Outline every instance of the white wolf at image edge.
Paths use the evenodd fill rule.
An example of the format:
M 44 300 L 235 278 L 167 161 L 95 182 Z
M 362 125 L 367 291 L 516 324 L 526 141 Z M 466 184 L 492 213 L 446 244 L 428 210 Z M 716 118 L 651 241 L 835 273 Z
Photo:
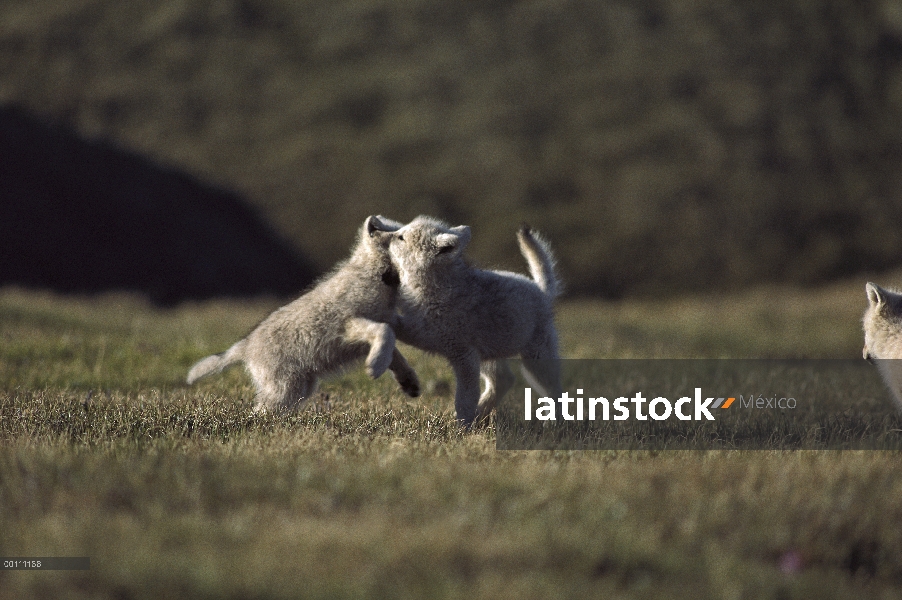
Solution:
M 863 317 L 863 322 L 865 342 L 863 350 L 864 358 L 875 362 L 885 382 L 892 392 L 898 409 L 902 412 L 902 293 L 884 288 L 870 282 L 865 286 L 869 305 Z

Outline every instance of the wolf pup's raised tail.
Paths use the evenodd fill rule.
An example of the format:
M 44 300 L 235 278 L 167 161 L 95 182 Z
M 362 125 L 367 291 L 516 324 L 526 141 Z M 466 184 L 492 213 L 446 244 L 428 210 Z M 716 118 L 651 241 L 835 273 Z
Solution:
M 244 351 L 246 344 L 246 339 L 242 339 L 227 350 L 221 353 L 209 356 L 198 361 L 189 371 L 186 382 L 190 385 L 201 378 L 211 374 L 220 372 L 227 367 L 244 359 Z
M 548 243 L 524 223 L 517 233 L 518 242 L 522 254 L 527 261 L 530 273 L 533 279 L 548 297 L 553 299 L 561 293 L 561 286 L 555 270 L 556 261 Z

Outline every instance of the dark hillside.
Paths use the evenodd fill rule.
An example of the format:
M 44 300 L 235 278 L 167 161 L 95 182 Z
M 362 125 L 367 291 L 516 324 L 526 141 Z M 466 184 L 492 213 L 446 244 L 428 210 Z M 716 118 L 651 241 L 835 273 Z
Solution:
M 238 195 L 202 183 L 191 177 L 104 142 L 84 140 L 61 127 L 43 124 L 21 110 L 0 109 L 0 262 L 0 283 L 46 287 L 65 292 L 138 291 L 161 303 L 212 297 L 296 293 L 310 282 L 313 271 L 270 231 Z

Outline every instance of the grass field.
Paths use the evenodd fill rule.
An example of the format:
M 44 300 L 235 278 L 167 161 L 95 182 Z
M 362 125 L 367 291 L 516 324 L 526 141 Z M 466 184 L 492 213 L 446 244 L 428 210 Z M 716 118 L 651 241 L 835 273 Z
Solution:
M 0 292 L 0 549 L 2 556 L 91 556 L 91 571 L 0 571 L 0 598 L 218 598 L 361 597 L 416 598 L 679 597 L 694 598 L 897 597 L 902 584 L 902 474 L 899 454 L 879 452 L 498 452 L 492 426 L 462 434 L 453 423 L 452 379 L 443 361 L 406 349 L 429 394 L 411 401 L 399 393 L 388 376 L 372 383 L 359 368 L 326 382 L 309 410 L 287 418 L 252 414 L 250 382 L 239 368 L 188 389 L 181 381 L 192 362 L 233 342 L 276 306 L 274 302 L 236 303 L 221 301 L 162 310 L 133 297 L 67 298 L 6 288 Z M 864 279 L 812 290 L 768 288 L 718 297 L 626 303 L 564 302 L 558 317 L 564 354 L 571 357 L 845 357 L 860 355 Z

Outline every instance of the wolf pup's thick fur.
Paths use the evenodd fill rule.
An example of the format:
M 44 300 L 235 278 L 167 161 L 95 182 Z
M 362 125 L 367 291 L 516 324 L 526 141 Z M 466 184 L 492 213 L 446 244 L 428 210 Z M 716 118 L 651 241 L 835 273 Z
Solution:
M 866 289 L 869 305 L 864 315 L 863 321 L 865 342 L 863 350 L 864 358 L 875 362 L 885 382 L 892 392 L 898 408 L 902 411 L 902 294 L 896 291 L 885 289 L 873 283 L 867 283 Z
M 555 398 L 561 393 L 558 342 L 553 316 L 553 302 L 559 288 L 553 257 L 547 244 L 525 226 L 517 233 L 520 249 L 528 263 L 532 279 L 516 273 L 477 269 L 468 264 L 462 253 L 470 239 L 470 230 L 467 226 L 451 227 L 437 219 L 421 216 L 390 234 L 389 253 L 398 270 L 401 282 L 398 305 L 401 314 L 395 330 L 399 340 L 425 350 L 445 356 L 450 362 L 456 377 L 455 407 L 458 421 L 466 425 L 487 414 L 514 382 L 504 358 L 522 356 L 525 375 L 532 385 Z M 486 389 L 480 398 L 480 374 L 486 382 Z
M 335 371 L 351 362 L 364 357 L 368 374 L 377 379 L 387 368 L 391 370 L 405 393 L 414 397 L 419 395 L 419 383 L 416 374 L 395 346 L 395 335 L 392 326 L 396 319 L 395 307 L 398 294 L 398 275 L 387 254 L 390 231 L 401 227 L 398 223 L 369 216 L 360 231 L 357 244 L 350 258 L 338 265 L 332 273 L 295 301 L 275 311 L 247 336 L 222 353 L 204 358 L 192 367 L 187 378 L 188 384 L 237 362 L 244 363 L 257 389 L 255 410 L 295 409 L 314 392 L 319 378 Z

